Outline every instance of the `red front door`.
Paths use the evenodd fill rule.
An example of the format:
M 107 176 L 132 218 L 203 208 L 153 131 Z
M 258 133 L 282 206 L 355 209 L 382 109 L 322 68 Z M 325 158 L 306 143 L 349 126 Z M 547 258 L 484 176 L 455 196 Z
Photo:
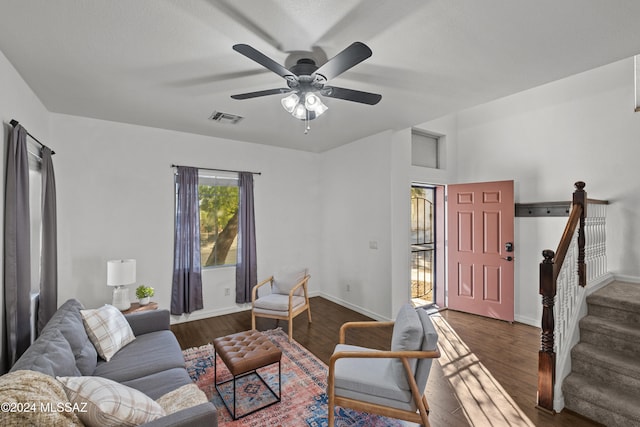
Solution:
M 514 321 L 514 255 L 513 251 L 514 223 L 514 210 L 513 181 L 494 182 L 448 185 L 448 229 L 449 253 L 448 307 L 452 309 L 508 321 Z M 510 243 L 511 251 L 507 250 Z

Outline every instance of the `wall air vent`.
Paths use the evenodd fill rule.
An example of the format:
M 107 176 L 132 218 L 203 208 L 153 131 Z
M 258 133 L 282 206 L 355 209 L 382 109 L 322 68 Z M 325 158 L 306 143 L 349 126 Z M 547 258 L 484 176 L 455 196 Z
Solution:
M 236 124 L 243 119 L 243 117 L 236 115 L 222 112 L 214 111 L 208 119 L 216 122 L 232 124 Z

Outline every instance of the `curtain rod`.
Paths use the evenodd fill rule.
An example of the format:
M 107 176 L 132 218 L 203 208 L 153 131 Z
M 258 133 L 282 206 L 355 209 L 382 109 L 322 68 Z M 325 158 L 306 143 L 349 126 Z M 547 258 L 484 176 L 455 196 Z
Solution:
M 239 173 L 243 172 L 250 173 L 256 175 L 261 175 L 261 172 L 243 171 L 234 170 L 222 169 L 210 168 L 206 168 L 194 167 L 197 169 L 212 171 L 229 172 L 235 173 Z M 184 165 L 180 165 L 172 164 L 171 167 L 174 168 Z
M 50 148 L 41 142 L 27 131 L 27 135 L 44 148 Z M 10 122 L 11 126 L 12 126 L 15 128 L 19 123 L 17 120 L 13 119 Z M 53 155 L 56 153 L 52 150 L 51 154 Z

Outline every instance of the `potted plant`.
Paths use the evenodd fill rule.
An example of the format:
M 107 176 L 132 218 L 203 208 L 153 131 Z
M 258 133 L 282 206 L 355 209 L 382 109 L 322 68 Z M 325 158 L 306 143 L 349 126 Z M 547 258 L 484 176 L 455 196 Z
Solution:
M 151 298 L 154 294 L 154 288 L 152 287 L 147 286 L 143 285 L 141 285 L 136 288 L 136 296 L 138 299 L 141 306 L 143 305 L 147 305 L 150 301 L 150 296 Z

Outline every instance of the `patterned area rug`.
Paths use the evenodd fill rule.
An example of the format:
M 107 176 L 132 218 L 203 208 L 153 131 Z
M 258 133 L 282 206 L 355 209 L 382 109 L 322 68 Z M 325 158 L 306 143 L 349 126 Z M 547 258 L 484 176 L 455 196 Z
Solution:
M 298 427 L 302 426 L 317 427 L 327 426 L 327 397 L 326 392 L 327 366 L 303 347 L 294 341 L 290 343 L 286 333 L 279 328 L 262 332 L 282 350 L 282 398 L 280 402 L 235 421 L 231 417 L 214 386 L 214 365 L 213 346 L 209 344 L 201 347 L 183 350 L 188 372 L 196 383 L 214 403 L 218 410 L 218 421 L 220 426 L 228 427 L 237 426 L 258 427 L 269 426 Z M 237 386 L 238 402 L 238 413 L 242 414 L 250 411 L 252 407 L 260 406 L 274 398 L 267 388 L 250 376 L 246 376 Z M 336 427 L 399 427 L 411 424 L 400 421 L 336 407 Z M 260 374 L 277 393 L 278 368 L 276 364 L 259 370 Z M 218 357 L 218 381 L 231 379 L 230 373 Z M 222 393 L 231 393 L 225 388 Z

